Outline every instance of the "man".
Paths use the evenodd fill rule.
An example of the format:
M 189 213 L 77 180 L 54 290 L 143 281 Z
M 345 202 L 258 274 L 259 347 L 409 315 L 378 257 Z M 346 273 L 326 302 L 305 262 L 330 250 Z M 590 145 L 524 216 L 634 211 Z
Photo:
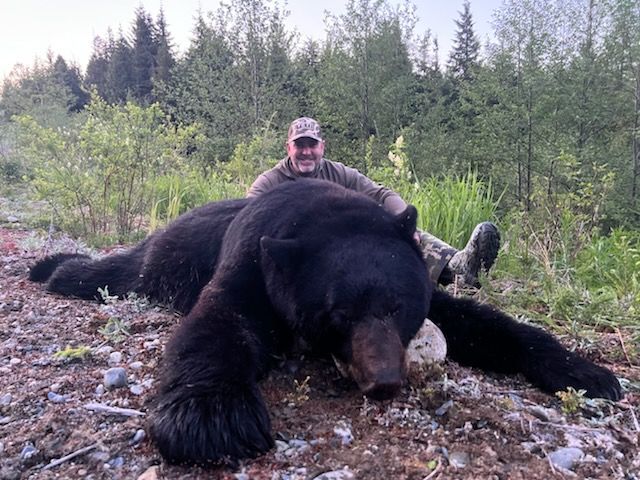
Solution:
M 397 193 L 374 182 L 353 168 L 323 158 L 325 145 L 319 124 L 311 118 L 303 117 L 293 121 L 289 128 L 286 145 L 287 157 L 280 161 L 276 166 L 260 175 L 251 186 L 247 194 L 250 197 L 262 194 L 281 183 L 303 177 L 327 180 L 368 195 L 379 203 L 392 214 L 399 214 L 408 206 Z M 496 259 L 500 243 L 498 228 L 490 222 L 484 222 L 476 226 L 465 248 L 459 251 L 437 238 L 425 232 L 418 232 L 417 236 L 432 279 L 442 284 L 451 283 L 457 275 L 468 285 L 478 286 L 478 274 L 481 269 L 488 271 Z

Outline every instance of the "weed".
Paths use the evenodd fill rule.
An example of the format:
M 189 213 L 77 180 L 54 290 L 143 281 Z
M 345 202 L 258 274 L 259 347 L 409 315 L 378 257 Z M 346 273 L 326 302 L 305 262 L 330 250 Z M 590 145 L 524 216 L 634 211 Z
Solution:
M 55 358 L 62 360 L 66 362 L 81 361 L 85 360 L 87 357 L 91 355 L 91 351 L 90 347 L 85 346 L 73 347 L 67 345 L 65 349 L 57 351 L 54 355 Z
M 578 412 L 585 405 L 586 401 L 585 395 L 587 391 L 581 389 L 576 391 L 573 387 L 567 387 L 566 391 L 560 391 L 556 392 L 556 395 L 560 400 L 562 404 L 561 407 L 562 411 L 566 414 L 573 414 Z
M 99 333 L 101 334 L 109 341 L 116 343 L 122 342 L 125 338 L 130 335 L 128 327 L 125 321 L 119 318 L 115 317 L 110 317 L 107 322 L 104 326 L 98 329 Z
M 294 378 L 294 391 L 290 393 L 285 397 L 284 402 L 288 405 L 293 407 L 304 403 L 309 400 L 310 389 L 309 382 L 311 377 L 307 376 L 301 382 Z

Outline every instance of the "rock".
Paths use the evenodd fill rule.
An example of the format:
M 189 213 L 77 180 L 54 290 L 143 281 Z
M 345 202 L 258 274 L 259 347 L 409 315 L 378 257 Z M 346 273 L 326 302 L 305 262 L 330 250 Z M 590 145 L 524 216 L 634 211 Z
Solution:
M 145 439 L 146 435 L 145 431 L 142 429 L 138 429 L 132 438 L 130 442 L 130 444 L 135 445 L 139 444 L 141 442 Z
M 337 470 L 323 473 L 313 478 L 313 480 L 351 480 L 356 478 L 353 472 L 347 469 L 343 469 L 341 470 Z
M 105 386 L 102 384 L 101 384 L 96 387 L 95 394 L 97 396 L 102 396 L 105 392 Z
M 143 473 L 136 479 L 138 480 L 158 480 L 159 476 L 159 467 L 157 466 L 153 466 L 151 467 L 150 467 Z
M 109 353 L 108 364 L 111 366 L 115 366 L 119 365 L 122 361 L 122 353 L 117 351 L 116 351 Z
M 30 467 L 36 464 L 40 461 L 42 455 L 38 449 L 32 444 L 28 443 L 23 448 L 20 454 L 20 459 L 21 463 L 25 466 Z
M 130 363 L 129 367 L 134 370 L 138 370 L 142 368 L 143 366 L 143 362 L 137 361 Z
M 453 400 L 448 400 L 437 409 L 434 412 L 436 416 L 444 416 L 453 405 Z
M 67 401 L 68 397 L 67 395 L 61 395 L 56 393 L 52 391 L 48 392 L 47 397 L 51 402 L 56 403 L 64 403 Z
M 447 350 L 446 340 L 441 330 L 432 322 L 428 319 L 425 319 L 422 326 L 409 344 L 407 349 L 406 356 L 407 366 L 409 371 L 423 368 L 424 367 L 443 362 L 446 356 Z
M 12 400 L 12 395 L 8 393 L 1 396 L 0 397 L 0 406 L 7 406 L 11 404 Z
M 573 447 L 564 447 L 566 448 L 561 448 L 549 454 L 549 459 L 554 466 L 566 469 L 567 470 L 572 470 L 575 465 L 584 458 L 584 453 L 581 449 Z
M 344 422 L 340 422 L 333 430 L 334 434 L 340 439 L 340 444 L 344 446 L 344 445 L 348 445 L 352 443 L 354 439 L 352 434 L 350 426 Z
M 101 355 L 104 354 L 109 354 L 113 351 L 113 347 L 112 347 L 108 345 L 104 345 L 96 350 L 96 353 Z
M 119 456 L 108 461 L 108 464 L 110 467 L 115 469 L 120 468 L 124 465 L 125 461 L 123 457 Z
M 103 383 L 106 389 L 114 389 L 123 387 L 127 385 L 127 375 L 125 369 L 120 367 L 115 367 L 107 370 L 104 375 Z
M 131 385 L 129 389 L 132 394 L 138 396 L 143 394 L 144 392 L 144 387 L 143 389 L 142 385 L 136 384 L 135 385 Z
M 453 466 L 457 468 L 463 468 L 467 466 L 470 462 L 470 457 L 469 453 L 465 452 L 457 451 L 452 451 L 449 455 L 449 463 Z
M 14 215 L 8 215 L 6 218 L 8 223 L 19 223 L 19 218 Z

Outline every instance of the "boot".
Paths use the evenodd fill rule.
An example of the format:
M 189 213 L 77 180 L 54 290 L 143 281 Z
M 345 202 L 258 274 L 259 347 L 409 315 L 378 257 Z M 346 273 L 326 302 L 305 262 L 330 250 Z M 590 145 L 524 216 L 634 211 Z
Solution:
M 473 231 L 469 240 L 464 249 L 459 251 L 452 257 L 447 266 L 450 271 L 454 274 L 461 277 L 466 284 L 479 287 L 478 275 L 481 269 L 486 273 L 493 265 L 496 259 L 500 245 L 500 235 L 497 226 L 490 222 L 484 222 L 477 225 Z

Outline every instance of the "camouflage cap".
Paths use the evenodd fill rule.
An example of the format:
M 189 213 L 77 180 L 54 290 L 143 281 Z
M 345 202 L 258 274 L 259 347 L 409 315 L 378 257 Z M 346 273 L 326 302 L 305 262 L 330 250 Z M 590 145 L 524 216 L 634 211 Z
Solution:
M 299 138 L 306 137 L 314 139 L 318 141 L 322 141 L 320 125 L 314 119 L 307 117 L 301 117 L 292 122 L 289 128 L 287 142 L 292 142 Z

